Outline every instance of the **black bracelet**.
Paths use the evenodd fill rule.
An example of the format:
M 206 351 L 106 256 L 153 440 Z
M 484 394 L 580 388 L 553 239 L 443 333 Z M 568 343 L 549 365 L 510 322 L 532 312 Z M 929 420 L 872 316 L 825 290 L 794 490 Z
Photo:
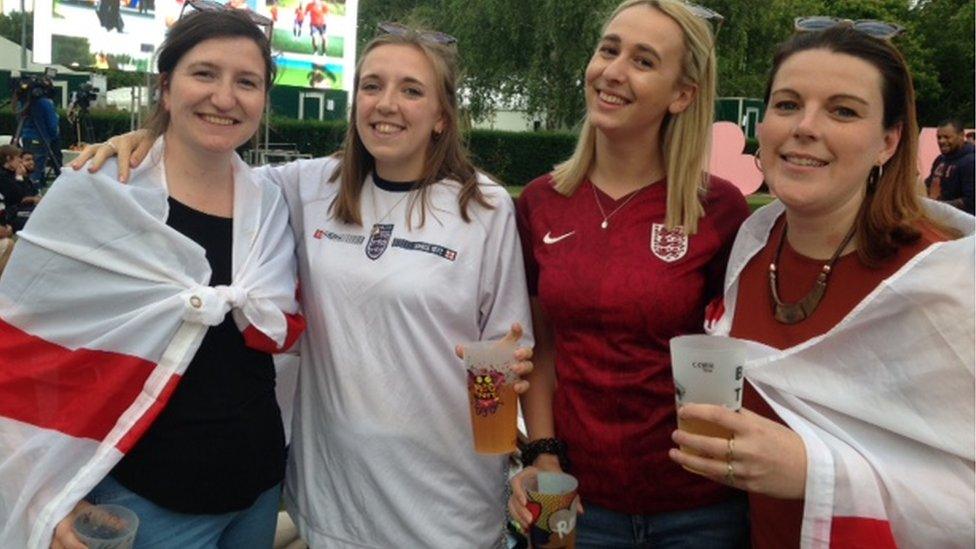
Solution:
M 561 440 L 554 438 L 545 438 L 532 441 L 525 445 L 521 452 L 521 459 L 523 466 L 532 466 L 540 454 L 549 454 L 557 457 L 563 471 L 569 471 L 570 465 L 566 452 L 566 444 Z

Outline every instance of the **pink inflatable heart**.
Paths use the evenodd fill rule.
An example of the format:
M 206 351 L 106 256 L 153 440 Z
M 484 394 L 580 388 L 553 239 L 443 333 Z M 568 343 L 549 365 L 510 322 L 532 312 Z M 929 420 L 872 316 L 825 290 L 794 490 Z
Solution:
M 730 122 L 718 122 L 713 125 L 712 132 L 712 150 L 709 167 L 709 171 L 714 175 L 730 181 L 746 196 L 755 192 L 762 185 L 763 175 L 756 165 L 753 156 L 743 153 L 745 145 L 745 135 L 737 124 Z

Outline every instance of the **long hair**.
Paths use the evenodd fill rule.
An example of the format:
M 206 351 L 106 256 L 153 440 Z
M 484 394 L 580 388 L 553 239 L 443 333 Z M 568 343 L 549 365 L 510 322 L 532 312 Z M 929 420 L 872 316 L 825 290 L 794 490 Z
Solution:
M 706 168 L 710 153 L 716 82 L 716 63 L 713 34 L 707 22 L 696 16 L 679 0 L 624 0 L 613 12 L 604 24 L 604 28 L 623 11 L 636 6 L 646 6 L 660 11 L 675 21 L 683 31 L 685 54 L 682 62 L 681 85 L 696 85 L 697 90 L 691 104 L 681 113 L 667 114 L 662 124 L 661 152 L 667 175 L 667 205 L 665 222 L 670 229 L 681 225 L 689 235 L 697 232 L 698 221 L 705 212 L 700 200 L 707 189 Z M 588 175 L 595 159 L 596 129 L 585 117 L 573 156 L 556 166 L 552 173 L 556 190 L 566 196 L 571 195 Z
M 354 95 L 350 120 L 341 152 L 336 153 L 341 162 L 330 178 L 330 182 L 338 181 L 340 188 L 330 208 L 333 215 L 342 222 L 362 226 L 361 195 L 366 176 L 375 169 L 375 159 L 365 146 L 356 126 L 357 103 L 355 90 L 358 90 L 363 62 L 373 50 L 386 45 L 403 45 L 416 48 L 424 54 L 431 63 L 437 84 L 435 88 L 442 114 L 443 128 L 442 133 L 432 135 L 426 151 L 424 170 L 414 188 L 418 191 L 407 207 L 409 213 L 420 202 L 420 226 L 424 226 L 429 202 L 428 197 L 431 186 L 444 179 L 456 181 L 461 185 L 458 201 L 461 218 L 470 223 L 468 208 L 472 200 L 486 208 L 492 208 L 479 188 L 477 171 L 472 163 L 462 142 L 458 121 L 457 79 L 458 75 L 456 52 L 454 46 L 435 43 L 419 32 L 413 31 L 402 35 L 382 34 L 374 38 L 367 44 L 357 65 L 353 83 Z
M 855 222 L 855 240 L 860 260 L 866 265 L 873 266 L 894 254 L 900 247 L 917 241 L 921 235 L 918 225 L 921 221 L 950 236 L 956 233 L 931 219 L 925 214 L 919 195 L 915 192 L 919 130 L 916 115 L 914 85 L 906 62 L 899 50 L 888 41 L 878 39 L 848 27 L 839 26 L 822 31 L 798 33 L 778 47 L 766 87 L 765 99 L 768 104 L 775 76 L 782 64 L 794 54 L 808 50 L 821 49 L 858 58 L 874 66 L 880 72 L 884 112 L 882 125 L 886 131 L 901 127 L 901 136 L 894 154 L 883 166 L 881 177 L 877 177 L 877 169 L 872 169 L 866 180 L 866 193 Z
M 205 40 L 225 38 L 246 38 L 251 40 L 257 45 L 262 56 L 265 80 L 265 91 L 270 90 L 276 75 L 276 68 L 271 56 L 270 44 L 264 32 L 241 10 L 227 9 L 208 11 L 192 11 L 183 16 L 169 29 L 156 57 L 158 75 L 155 82 L 155 90 L 161 99 L 164 89 L 168 86 L 173 71 L 186 53 Z M 154 136 L 162 135 L 168 128 L 170 116 L 160 99 L 144 126 Z

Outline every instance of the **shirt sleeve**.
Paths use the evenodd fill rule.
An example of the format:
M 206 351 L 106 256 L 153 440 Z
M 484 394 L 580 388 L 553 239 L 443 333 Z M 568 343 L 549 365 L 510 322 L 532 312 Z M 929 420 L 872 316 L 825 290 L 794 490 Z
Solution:
M 534 297 L 538 295 L 538 290 L 539 268 L 534 256 L 529 199 L 526 194 L 525 189 L 517 201 L 516 206 L 516 218 L 518 231 L 519 233 L 528 290 L 529 295 Z
M 976 178 L 976 174 L 973 173 L 976 168 L 976 162 L 968 162 L 960 167 L 960 185 L 961 197 L 963 201 L 963 208 L 966 212 L 973 213 L 976 205 L 976 201 L 974 201 L 974 193 L 976 193 L 974 178 Z
M 481 261 L 482 269 L 479 300 L 479 324 L 482 340 L 498 339 L 504 336 L 515 321 L 521 323 L 524 335 L 518 346 L 530 346 L 534 343 L 522 252 L 515 220 L 515 209 L 511 199 L 503 189 L 498 189 L 493 198 L 495 210 L 491 212 Z

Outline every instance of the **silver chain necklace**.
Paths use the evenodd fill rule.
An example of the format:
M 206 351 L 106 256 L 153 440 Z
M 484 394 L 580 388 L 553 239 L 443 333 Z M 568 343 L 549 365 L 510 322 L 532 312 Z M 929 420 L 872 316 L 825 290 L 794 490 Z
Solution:
M 380 226 L 386 219 L 403 201 L 405 199 L 414 192 L 413 188 L 411 191 L 403 192 L 403 196 L 401 196 L 387 212 L 374 223 L 371 230 L 371 234 L 378 234 L 380 231 Z
M 593 195 L 600 212 L 603 220 L 599 226 L 604 230 L 608 228 L 610 216 L 611 217 L 625 206 L 636 196 L 643 190 L 650 185 L 646 185 L 633 192 L 627 199 L 608 214 L 605 212 L 601 202 L 597 193 L 597 189 L 595 184 L 591 182 L 591 186 L 593 191 Z

